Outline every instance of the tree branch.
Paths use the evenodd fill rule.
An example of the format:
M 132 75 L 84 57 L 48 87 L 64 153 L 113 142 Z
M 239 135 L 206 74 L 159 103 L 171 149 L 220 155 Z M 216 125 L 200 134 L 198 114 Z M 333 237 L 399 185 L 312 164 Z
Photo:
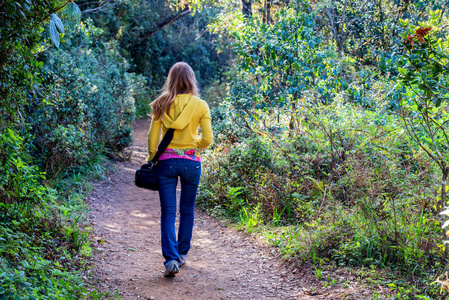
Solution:
M 446 1 L 443 8 L 438 21 L 440 23 L 443 16 L 447 7 L 449 1 Z
M 159 24 L 141 38 L 140 41 L 142 41 L 146 39 L 151 37 L 159 31 L 164 27 L 174 22 L 180 18 L 190 13 L 190 9 L 189 6 L 187 6 L 177 14 L 168 18 Z
M 441 169 L 442 165 L 440 164 L 440 160 L 439 160 L 422 144 L 418 134 L 416 132 L 414 128 L 413 129 L 413 124 L 408 124 L 407 121 L 407 117 L 405 116 L 406 112 L 403 111 L 402 114 L 399 115 L 403 121 L 405 126 L 406 130 L 411 138 L 417 142 L 420 148 L 424 150 L 434 161 Z
M 38 24 L 42 22 L 51 16 L 52 14 L 57 12 L 64 8 L 67 4 L 68 4 L 73 0 L 67 0 L 64 4 L 48 12 L 44 17 L 37 21 L 35 21 L 31 27 L 31 28 L 35 28 Z M 4 40 L 6 41 L 12 38 L 16 33 L 18 27 L 17 25 L 4 37 L 2 37 L 2 41 Z
M 38 23 L 41 23 L 42 22 L 48 18 L 54 13 L 58 12 L 59 11 L 63 8 L 72 1 L 70 0 L 69 0 L 62 5 L 52 10 L 48 13 L 47 14 L 47 15 L 37 22 L 34 24 Z
M 95 13 L 103 10 L 111 1 L 112 0 L 105 0 L 101 2 L 98 7 L 91 9 L 87 9 L 83 11 L 82 10 L 82 14 L 89 13 Z
M 330 10 L 330 8 L 325 8 L 324 10 L 328 17 L 330 24 L 330 25 L 326 23 L 326 24 L 330 29 L 334 36 L 337 46 L 338 53 L 339 57 L 342 57 L 342 45 L 340 39 L 338 35 L 337 29 L 335 28 L 334 17 Z

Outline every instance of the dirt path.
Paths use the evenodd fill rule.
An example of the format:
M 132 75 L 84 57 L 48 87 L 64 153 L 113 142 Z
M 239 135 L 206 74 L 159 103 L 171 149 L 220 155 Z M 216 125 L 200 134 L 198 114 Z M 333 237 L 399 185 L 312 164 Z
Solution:
M 146 135 L 149 125 L 147 120 L 141 120 L 135 124 L 135 142 L 132 147 L 133 157 L 130 162 L 117 163 L 118 172 L 110 180 L 97 184 L 89 203 L 90 208 L 89 219 L 95 231 L 98 248 L 92 262 L 96 265 L 95 278 L 101 282 L 104 290 L 112 292 L 117 290 L 122 299 L 307 299 L 336 299 L 328 294 L 315 297 L 306 294 L 309 287 L 304 277 L 304 271 L 293 271 L 282 260 L 274 254 L 274 250 L 259 244 L 254 238 L 221 225 L 218 221 L 197 210 L 192 244 L 187 263 L 176 277 L 171 279 L 163 277 L 163 260 L 160 247 L 160 209 L 158 193 L 137 188 L 133 185 L 134 170 L 143 163 L 146 153 Z

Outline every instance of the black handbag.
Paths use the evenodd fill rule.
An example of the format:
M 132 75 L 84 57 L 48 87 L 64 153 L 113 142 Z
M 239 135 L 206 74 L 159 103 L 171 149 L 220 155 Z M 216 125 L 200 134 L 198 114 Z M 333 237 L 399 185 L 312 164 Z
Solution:
M 134 182 L 137 187 L 148 189 L 156 191 L 159 190 L 158 175 L 158 168 L 157 164 L 158 160 L 161 155 L 166 149 L 170 143 L 173 137 L 175 129 L 168 129 L 161 142 L 158 147 L 156 154 L 150 162 L 143 165 L 136 171 L 135 178 Z

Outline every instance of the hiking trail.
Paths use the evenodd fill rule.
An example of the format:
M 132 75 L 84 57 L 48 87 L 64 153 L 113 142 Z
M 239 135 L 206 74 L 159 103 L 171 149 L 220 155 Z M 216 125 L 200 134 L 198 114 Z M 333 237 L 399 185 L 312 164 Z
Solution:
M 90 210 L 87 223 L 94 229 L 95 252 L 91 262 L 95 266 L 90 272 L 100 290 L 113 293 L 117 291 L 121 298 L 130 300 L 143 299 L 268 299 L 366 299 L 357 288 L 357 282 L 347 287 L 336 286 L 324 288 L 322 283 L 316 279 L 311 268 L 301 268 L 292 263 L 288 264 L 279 255 L 276 249 L 265 245 L 254 235 L 249 235 L 223 225 L 217 220 L 196 209 L 192 243 L 192 247 L 187 258 L 187 264 L 181 267 L 179 272 L 175 278 L 164 278 L 163 273 L 164 269 L 160 243 L 160 207 L 158 193 L 138 188 L 133 183 L 135 170 L 143 163 L 147 154 L 147 134 L 150 120 L 138 120 L 134 126 L 134 144 L 130 147 L 133 153 L 131 161 L 115 163 L 116 172 L 108 179 L 94 184 L 94 190 L 88 202 Z

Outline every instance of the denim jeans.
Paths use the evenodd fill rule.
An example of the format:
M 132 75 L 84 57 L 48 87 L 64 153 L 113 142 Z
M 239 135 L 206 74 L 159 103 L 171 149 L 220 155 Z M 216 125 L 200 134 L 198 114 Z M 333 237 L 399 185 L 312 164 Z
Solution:
M 180 255 L 186 256 L 190 248 L 194 219 L 194 211 L 195 201 L 201 173 L 201 163 L 196 161 L 179 158 L 171 158 L 173 159 L 162 160 L 158 162 L 159 193 L 161 206 L 161 239 L 162 253 L 165 259 L 165 267 L 173 260 L 180 262 Z M 177 239 L 176 237 L 175 226 L 177 208 L 176 197 L 176 191 L 178 180 L 178 176 L 181 180 L 180 211 L 180 220 Z

